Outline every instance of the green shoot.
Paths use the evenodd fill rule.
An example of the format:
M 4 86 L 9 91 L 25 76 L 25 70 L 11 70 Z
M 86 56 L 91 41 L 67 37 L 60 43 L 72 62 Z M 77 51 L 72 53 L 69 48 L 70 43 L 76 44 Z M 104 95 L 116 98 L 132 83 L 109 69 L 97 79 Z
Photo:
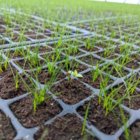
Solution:
M 68 76 L 68 81 L 71 85 L 71 83 L 73 79 L 73 76 L 71 79 L 71 75 L 73 75 L 75 77 L 84 77 L 82 75 L 77 72 L 77 70 L 73 71 L 75 72 L 71 71 L 69 71 L 65 74 Z
M 99 64 L 97 64 L 96 69 L 95 71 L 93 68 L 92 73 L 93 78 L 92 82 L 94 83 L 97 78 L 100 74 L 101 72 L 99 70 Z
M 83 135 L 84 131 L 85 131 L 85 127 L 87 118 L 90 105 L 92 98 L 90 98 L 86 111 L 83 124 L 81 135 Z
M 18 74 L 17 70 L 16 69 L 16 74 L 15 81 L 16 89 L 20 88 L 19 87 Z

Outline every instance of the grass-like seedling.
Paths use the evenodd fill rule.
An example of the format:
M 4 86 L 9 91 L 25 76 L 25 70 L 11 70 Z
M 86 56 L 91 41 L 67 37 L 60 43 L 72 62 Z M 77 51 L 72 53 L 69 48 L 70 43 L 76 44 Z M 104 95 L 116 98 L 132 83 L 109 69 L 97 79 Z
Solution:
M 45 60 L 43 63 L 44 64 L 41 64 L 41 60 L 38 55 L 38 53 L 34 53 L 32 54 L 31 55 L 30 50 L 28 47 L 27 52 L 27 56 L 25 62 L 27 59 L 30 63 L 30 67 L 32 68 L 33 67 L 38 67 L 36 68 L 40 67 L 45 64 Z
M 65 66 L 67 71 L 69 70 L 69 56 L 66 56 L 65 62 Z
M 2 50 L 0 53 L 0 72 L 3 72 L 2 65 L 3 58 L 2 55 Z
M 96 69 L 93 69 L 92 71 L 92 75 L 93 79 L 92 82 L 94 83 L 97 78 L 101 73 L 101 71 L 99 71 L 99 64 L 97 64 Z
M 82 136 L 85 130 L 85 127 L 87 118 L 90 105 L 91 101 L 91 99 L 90 99 L 87 107 L 84 119 L 82 130 L 81 134 Z
M 121 87 L 121 85 L 119 88 L 112 90 L 111 91 L 109 95 L 108 94 L 108 89 L 106 92 L 106 89 L 101 85 L 99 96 L 99 105 L 101 102 L 101 98 L 103 101 L 103 107 L 106 111 L 105 115 L 109 115 L 107 114 L 117 106 L 119 102 L 113 105 L 114 101 L 114 97 L 118 94 L 118 92 Z
M 52 77 L 48 83 L 46 84 L 45 82 L 44 86 L 45 85 L 43 88 L 41 87 L 36 86 L 36 85 L 31 78 L 32 77 L 28 77 L 30 76 L 28 75 L 23 71 L 24 74 L 29 78 L 33 85 L 34 85 L 35 89 L 31 89 L 23 79 L 21 76 L 20 76 L 28 92 L 29 92 L 34 95 L 33 101 L 34 109 L 34 113 L 36 113 L 36 109 L 37 105 L 39 105 L 46 100 L 53 97 L 55 95 L 61 94 L 61 92 L 51 95 L 50 96 L 49 92 L 52 86 L 52 84 L 55 78 L 57 78 L 59 74 L 56 76 L 57 75 L 52 76 Z
M 18 77 L 18 72 L 16 70 L 16 76 L 14 77 L 15 79 L 16 90 L 19 86 Z
M 15 88 L 18 89 L 20 85 L 18 84 L 20 84 L 19 79 L 19 77 L 20 79 L 19 74 L 17 70 L 15 71 L 14 72 L 10 64 L 9 65 L 9 66 L 13 75 L 13 76 L 15 83 Z
M 95 45 L 95 36 L 92 41 L 90 38 L 87 39 L 85 43 L 85 47 L 89 50 L 89 49 L 93 49 Z
M 121 64 L 119 65 L 121 66 L 116 66 L 116 69 L 121 71 L 122 67 L 123 67 L 130 62 L 134 60 L 132 59 L 130 59 L 129 54 L 127 54 L 119 60 L 118 58 L 117 63 Z
M 6 58 L 6 61 L 5 59 L 4 64 L 5 70 L 7 70 L 8 64 L 8 58 Z
M 73 46 L 69 46 L 68 49 L 68 54 L 75 53 L 77 53 L 78 49 L 78 46 L 74 46 L 73 48 Z
M 48 66 L 48 70 L 50 75 L 54 72 L 55 64 L 54 62 L 50 62 L 46 65 Z
M 64 67 L 66 67 L 66 70 L 67 72 L 71 70 L 72 71 L 74 71 L 74 68 L 76 70 L 80 64 L 81 63 L 74 60 L 75 56 L 73 59 L 69 59 L 69 57 L 70 56 L 66 55 L 66 59 L 64 61 Z
M 122 98 L 116 98 L 121 86 L 117 88 L 113 88 L 106 90 L 110 75 L 121 78 L 128 78 L 123 76 L 125 75 L 123 67 L 133 60 L 139 61 L 139 55 L 140 49 L 135 50 L 135 45 L 140 46 L 138 41 L 140 34 L 138 25 L 139 21 L 139 16 L 136 18 L 129 18 L 135 14 L 139 15 L 139 9 L 134 5 L 126 5 L 94 2 L 93 6 L 90 2 L 86 2 L 78 0 L 75 2 L 74 0 L 68 1 L 63 1 L 63 5 L 61 0 L 53 0 L 50 2 L 44 0 L 40 3 L 36 0 L 31 0 L 30 5 L 28 0 L 14 2 L 11 0 L 1 1 L 2 7 L 10 8 L 14 7 L 10 10 L 17 12 L 10 12 L 7 10 L 1 10 L 0 21 L 1 26 L 0 33 L 3 37 L 0 41 L 0 46 L 4 46 L 7 42 L 13 41 L 12 42 L 22 43 L 32 37 L 28 32 L 32 31 L 35 38 L 40 44 L 40 41 L 36 39 L 40 34 L 51 37 L 49 41 L 47 39 L 46 43 L 52 44 L 52 40 L 54 42 L 54 46 L 49 45 L 54 49 L 52 53 L 47 53 L 46 58 L 39 54 L 39 44 L 31 53 L 28 47 L 24 51 L 24 47 L 20 45 L 12 45 L 15 55 L 19 54 L 23 56 L 25 61 L 24 62 L 28 61 L 31 71 L 34 71 L 35 79 L 38 82 L 38 76 L 42 71 L 43 66 L 45 66 L 48 75 L 49 72 L 49 78 L 51 77 L 52 81 L 44 83 L 44 88 L 29 89 L 27 83 L 24 83 L 28 89 L 34 96 L 33 102 L 34 106 L 34 113 L 36 113 L 36 107 L 47 99 L 52 97 L 48 91 L 50 90 L 51 84 L 63 68 L 61 64 L 57 70 L 58 63 L 62 60 L 67 73 L 69 83 L 74 82 L 73 77 L 83 77 L 78 72 L 79 62 L 74 61 L 71 57 L 75 58 L 79 48 L 79 42 L 74 40 L 81 40 L 85 45 L 86 50 L 93 50 L 94 46 L 99 47 L 104 49 L 104 56 L 108 56 L 108 60 L 113 59 L 110 57 L 116 53 L 121 55 L 117 58 L 114 58 L 111 69 L 104 71 L 107 75 L 103 76 L 102 72 L 109 64 L 104 63 L 102 69 L 99 68 L 101 60 L 97 64 L 92 70 L 91 68 L 92 78 L 92 82 L 95 83 L 98 77 L 101 79 L 100 84 L 99 103 L 103 102 L 103 107 L 106 111 L 106 116 L 112 111 L 116 105 L 120 105 L 122 100 L 137 97 L 140 95 L 134 95 L 134 89 L 138 86 L 139 80 L 135 81 L 132 72 L 129 81 L 125 81 L 126 92 Z M 6 71 L 10 60 L 10 51 L 11 47 L 10 45 L 6 55 L 7 58 L 2 58 L 2 53 L 5 54 L 5 51 L 0 54 L 0 72 L 3 73 L 3 66 Z M 17 71 L 13 71 L 13 76 L 15 80 L 15 86 L 18 90 L 20 81 L 19 80 L 20 75 Z M 25 14 L 19 14 L 19 11 L 34 15 L 34 17 L 40 17 L 40 19 L 35 19 Z M 88 112 L 86 111 L 85 119 L 83 124 L 82 135 L 85 130 L 85 124 Z M 130 139 L 127 131 L 127 127 L 125 127 L 126 140 Z M 120 112 L 122 116 L 123 122 L 125 122 L 124 113 L 120 108 Z M 131 59 L 131 51 L 135 51 L 136 55 Z M 61 60 L 61 52 L 65 54 L 65 58 Z M 82 62 L 83 56 L 78 56 Z M 85 34 L 84 30 L 85 30 L 90 34 Z M 114 103 L 114 97 L 118 101 Z M 46 9 L 46 4 L 50 7 Z M 119 7 L 122 6 L 121 13 Z M 93 67 L 94 58 L 91 65 Z M 77 34 L 77 37 L 71 37 Z M 88 104 L 87 110 L 90 109 Z M 45 59 L 40 59 L 41 56 Z M 126 17 L 126 14 L 130 16 Z M 82 33 L 85 36 L 81 36 Z M 128 42 L 125 45 L 124 42 Z M 124 17 L 120 17 L 125 15 Z
M 126 80 L 126 84 L 128 88 L 127 89 L 128 94 L 126 94 L 128 97 L 129 99 L 131 94 L 132 96 L 133 94 L 135 90 L 135 89 L 140 82 L 140 78 L 138 76 L 138 79 L 136 79 L 137 73 L 134 74 L 133 70 L 132 73 L 132 74 L 129 79 Z M 136 96 L 137 96 L 137 95 L 136 94 Z
M 40 60 L 37 54 L 33 54 L 33 55 L 28 58 L 27 58 L 30 62 L 32 66 L 40 66 L 41 65 Z

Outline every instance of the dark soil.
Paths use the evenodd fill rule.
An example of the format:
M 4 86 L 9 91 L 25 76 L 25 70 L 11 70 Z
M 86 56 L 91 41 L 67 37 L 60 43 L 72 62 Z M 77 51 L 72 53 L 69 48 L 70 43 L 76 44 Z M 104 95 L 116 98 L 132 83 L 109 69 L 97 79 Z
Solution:
M 0 24 L 0 30 L 6 29 L 5 28 L 1 26 L 1 21 Z
M 2 25 L 1 27 L 2 24 L 5 24 L 5 21 L 3 21 L 1 22 L 0 20 L 0 30 L 5 29 Z
M 57 97 L 67 104 L 71 104 L 69 105 L 75 104 L 88 97 L 93 93 L 84 85 L 79 81 L 75 79 L 70 83 L 69 84 L 68 80 L 64 80 L 59 83 L 54 85 L 51 89 L 51 92 L 54 93 L 62 92 L 61 94 L 57 95 Z
M 130 50 L 129 46 L 127 46 L 126 48 L 123 49 L 123 50 L 120 50 L 120 47 L 113 48 L 111 51 L 112 51 L 118 54 L 124 54 L 125 55 L 127 52 L 128 51 L 128 48 Z M 137 49 L 131 48 L 131 51 L 135 51 Z M 113 50 L 114 49 L 114 50 Z
M 133 77 L 127 78 L 124 80 L 128 83 L 129 82 L 133 85 L 137 84 L 136 87 L 139 88 L 140 88 L 140 77 L 138 73 L 136 73 L 131 76 Z
M 0 29 L 0 31 L 1 35 L 3 33 L 7 31 L 5 30 L 7 29 L 4 28 Z
M 50 98 L 43 102 L 39 105 L 37 105 L 36 112 L 34 115 L 33 97 L 33 95 L 28 95 L 28 96 L 10 105 L 10 107 L 12 111 L 22 125 L 27 128 L 31 128 L 40 125 L 38 126 L 44 125 L 45 122 L 51 119 L 57 115 L 62 111 L 61 108 L 57 102 L 52 98 Z
M 123 65 L 123 66 L 127 67 L 131 69 L 136 69 L 140 68 L 140 65 L 136 62 L 135 62 L 132 60 L 128 60 L 128 62 L 125 61 Z M 118 64 L 122 64 L 122 60 L 118 62 L 120 63 Z
M 39 32 L 45 34 L 49 34 L 51 32 L 47 30 L 39 30 Z
M 14 129 L 12 125 L 9 117 L 5 115 L 0 111 L 0 140 L 13 140 L 16 135 L 16 131 Z
M 29 60 L 27 60 L 23 59 L 23 60 L 14 61 L 15 64 L 25 70 L 29 70 L 35 68 L 40 67 L 46 64 L 44 60 L 38 59 L 39 60 L 35 62 L 37 63 L 33 65 L 34 64 L 31 64 Z
M 34 26 L 35 27 L 31 27 L 30 29 L 36 32 L 43 31 L 39 28 Z
M 19 33 L 20 29 L 21 28 L 13 27 L 15 28 L 11 28 L 11 30 L 16 31 L 18 31 Z
M 50 33 L 49 34 L 45 34 L 46 36 L 51 37 L 58 37 L 61 36 L 57 33 L 58 34 Z
M 139 42 L 134 45 L 140 46 L 140 42 Z
M 27 37 L 30 37 L 28 38 L 35 39 L 46 39 L 48 38 L 42 35 L 38 35 L 34 36 L 35 35 L 31 35 Z
M 27 35 L 29 37 L 28 35 L 36 35 L 36 32 L 32 31 L 27 31 L 23 33 L 25 34 L 23 35 Z
M 90 49 L 86 48 L 88 47 L 82 46 L 79 48 L 88 52 L 100 51 L 99 50 L 99 49 L 94 47 L 92 48 L 88 48 Z
M 137 121 L 133 123 L 128 129 L 129 136 L 129 140 L 139 140 L 140 138 L 140 121 Z M 125 133 L 121 134 L 123 135 L 117 140 L 126 140 Z
M 59 117 L 55 119 L 55 121 L 45 127 L 42 127 L 35 135 L 35 140 L 39 140 L 42 136 L 43 134 L 43 140 L 83 140 L 84 138 L 88 140 L 97 140 L 97 138 L 91 136 L 86 132 L 85 131 L 83 136 L 81 136 L 81 135 L 83 123 L 81 122 L 80 118 L 78 118 L 75 114 L 73 115 L 69 114 L 63 117 Z M 45 130 L 48 130 L 47 134 L 46 132 L 45 134 Z
M 64 53 L 69 56 L 69 55 L 72 56 L 76 57 L 77 56 L 84 54 L 84 53 L 78 50 L 76 51 L 78 52 L 74 52 L 74 49 L 73 52 L 69 52 L 69 51 L 65 49 L 66 50 L 62 51 Z
M 2 36 L 5 37 L 11 38 L 12 37 L 19 37 L 19 34 L 17 33 L 9 34 L 11 33 L 3 33 Z
M 111 135 L 115 133 L 120 127 L 120 126 L 121 125 L 122 126 L 123 124 L 122 118 L 121 116 L 120 109 L 117 105 L 113 110 L 118 120 L 120 122 L 118 123 L 112 111 L 106 116 L 105 115 L 106 112 L 104 108 L 103 110 L 103 103 L 102 103 L 103 101 L 102 100 L 100 105 L 99 102 L 99 101 L 98 97 L 96 97 L 92 99 L 90 105 L 88 113 L 87 119 L 90 123 L 91 124 L 98 128 L 98 130 L 99 130 L 107 134 L 111 134 Z M 86 100 L 85 104 L 77 109 L 78 113 L 83 117 L 85 116 L 85 111 L 86 113 L 87 106 L 89 102 L 87 101 Z M 127 119 L 129 118 L 129 114 L 124 110 L 125 118 Z M 120 123 L 121 124 L 120 125 L 119 124 Z
M 120 36 L 116 34 L 112 35 L 111 34 L 107 36 L 110 37 L 117 39 L 120 39 L 121 37 Z
M 10 59 L 14 59 L 26 57 L 27 53 L 27 51 L 26 50 L 22 51 L 23 50 L 19 49 L 17 55 L 15 50 L 9 50 L 3 53 Z M 23 53 L 23 54 L 22 55 L 22 53 Z
M 118 58 L 118 56 L 115 56 L 117 55 L 110 53 L 112 54 L 105 54 L 105 52 L 99 52 L 101 53 L 97 53 L 95 54 L 99 56 L 110 60 L 111 58 L 111 60 L 114 59 Z
M 79 58 L 80 60 L 92 66 L 92 65 L 95 66 L 99 63 L 99 64 L 104 63 L 104 61 L 100 59 L 98 59 L 91 55 L 86 55 L 88 56 L 85 56 L 81 58 Z
M 33 46 L 35 47 L 30 47 L 30 50 L 35 53 L 40 53 L 49 52 L 53 50 L 47 47 L 41 46 L 37 47 L 39 46 Z
M 0 61 L 1 63 L 4 62 L 4 59 L 1 55 L 0 57 Z
M 115 76 L 115 77 L 119 77 L 120 78 L 123 77 L 129 74 L 129 72 L 123 69 L 121 69 L 121 71 L 120 70 L 116 70 L 114 66 L 110 64 L 110 65 L 107 66 L 106 68 L 101 67 L 100 70 L 102 70 L 107 73 L 109 72 L 111 72 L 110 75 Z M 113 70 L 112 70 L 113 69 Z M 111 71 L 112 71 L 112 72 Z
M 130 56 L 132 60 L 136 60 L 136 61 L 140 62 L 140 55 L 138 54 L 139 55 L 135 54 L 132 54 L 134 55 L 130 55 Z
M 105 41 L 105 42 L 109 47 L 115 45 L 117 47 L 122 44 L 118 43 L 120 42 L 109 41 Z
M 25 38 L 20 38 L 20 36 L 18 37 L 14 37 L 10 39 L 10 41 L 15 42 L 21 42 L 30 41 L 30 39 L 23 37 Z
M 70 41 L 66 41 L 62 43 L 66 43 L 70 45 L 77 46 L 82 45 L 84 44 L 78 41 L 72 40 Z
M 11 72 L 11 68 L 12 68 L 13 71 L 15 71 L 15 67 L 13 67 L 12 65 L 9 66 L 9 65 L 7 65 L 7 70 L 5 70 L 5 66 L 4 65 L 2 65 L 2 69 L 4 71 L 0 72 L 0 78 L 7 76 Z M 11 66 L 11 67 L 10 67 Z
M 9 42 L 5 40 L 0 40 L 0 45 L 9 44 Z
M 10 99 L 16 97 L 17 97 L 24 94 L 28 92 L 26 89 L 26 87 L 23 82 L 21 78 L 22 77 L 23 79 L 30 88 L 33 89 L 35 87 L 32 83 L 29 78 L 28 78 L 24 75 L 18 76 L 18 80 L 19 86 L 20 87 L 16 88 L 15 83 L 15 81 L 12 73 L 11 72 L 5 76 L 0 82 L 0 98 L 5 99 Z
M 101 43 L 97 43 L 94 45 L 100 48 L 107 48 L 108 46 L 108 45 Z
M 128 42 L 128 43 L 135 42 L 131 39 L 131 35 L 129 38 L 122 38 L 121 41 Z
M 96 80 L 95 80 L 93 84 L 93 76 L 91 76 L 95 73 L 94 72 L 90 72 L 92 71 L 88 72 L 84 74 L 82 74 L 83 76 L 83 78 L 81 78 L 82 81 L 86 83 L 95 88 L 99 89 L 101 84 L 102 84 L 106 81 L 103 81 L 106 79 L 104 78 L 108 76 L 103 75 L 103 74 L 98 76 Z M 108 81 L 106 87 L 113 83 L 114 80 L 113 80 L 109 78 L 108 77 Z
M 61 68 L 65 70 L 67 72 L 70 70 L 75 71 L 76 69 L 78 73 L 83 71 L 89 68 L 85 65 L 81 64 L 80 63 L 73 60 L 71 60 L 68 64 L 68 71 L 67 69 L 67 65 L 66 67 L 65 63 L 63 63 L 61 64 Z M 57 65 L 60 66 L 60 64 Z
M 115 100 L 119 99 L 118 100 L 122 98 L 123 96 L 127 94 L 127 96 L 121 101 L 121 105 L 122 104 L 132 109 L 137 110 L 140 108 L 140 92 L 139 92 L 135 90 L 134 90 L 133 94 L 131 91 L 127 92 L 127 90 L 125 86 L 119 85 L 114 88 L 112 89 L 119 88 L 121 86 L 122 86 L 114 97 Z
M 55 69 L 55 73 L 53 74 L 49 74 L 48 69 L 47 68 L 42 70 L 40 71 L 42 72 L 38 73 L 34 71 L 35 72 L 29 72 L 29 73 L 35 80 L 40 82 L 41 84 L 45 84 L 46 82 L 46 84 L 51 81 L 51 82 L 55 82 L 63 79 L 66 77 L 62 72 L 61 73 L 59 69 Z M 37 75 L 37 80 L 36 78 Z
M 68 31 L 62 32 L 61 31 L 59 32 L 58 33 L 64 36 L 68 36 L 73 34 L 70 32 L 66 32 Z
M 65 56 L 60 53 L 58 53 L 58 55 L 54 52 L 52 52 L 52 53 L 40 55 L 41 57 L 45 59 L 45 61 L 49 61 L 47 60 L 48 58 L 50 62 L 55 62 L 56 60 L 59 61 L 64 60 Z M 53 61 L 53 59 L 54 59 L 54 60 Z
M 78 31 L 74 31 L 72 30 L 70 31 L 74 34 L 81 34 L 81 32 L 77 30 Z
M 47 45 L 53 48 L 63 49 L 68 48 L 68 45 L 67 44 L 63 44 L 58 46 L 57 44 L 49 44 Z

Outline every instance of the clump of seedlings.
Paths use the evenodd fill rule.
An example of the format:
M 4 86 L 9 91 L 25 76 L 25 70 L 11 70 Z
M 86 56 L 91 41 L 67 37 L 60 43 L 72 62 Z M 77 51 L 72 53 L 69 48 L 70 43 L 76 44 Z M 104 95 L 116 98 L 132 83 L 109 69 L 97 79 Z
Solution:
M 95 135 L 86 128 L 86 122 L 89 121 L 88 117 L 89 113 L 93 118 L 95 114 L 91 114 L 90 106 L 96 102 L 92 102 L 94 98 L 98 99 L 94 107 L 92 110 L 96 109 L 100 106 L 104 112 L 104 117 L 109 117 L 111 112 L 114 112 L 116 107 L 120 108 L 117 115 L 121 117 L 124 127 L 124 131 L 126 140 L 129 140 L 129 134 L 127 130 L 127 118 L 125 118 L 125 113 L 120 104 L 128 105 L 123 103 L 127 100 L 132 103 L 133 98 L 139 98 L 139 93 L 136 94 L 135 90 L 139 88 L 139 74 L 135 75 L 139 70 L 139 51 L 140 53 L 139 44 L 140 46 L 139 39 L 140 34 L 138 24 L 139 26 L 139 18 L 121 17 L 124 13 L 129 15 L 129 6 L 125 8 L 119 13 L 117 12 L 120 5 L 116 4 L 116 8 L 110 4 L 105 4 L 105 10 L 102 11 L 102 6 L 94 6 L 94 10 L 92 10 L 91 5 L 85 2 L 82 2 L 79 7 L 79 1 L 73 1 L 61 4 L 43 1 L 41 4 L 37 1 L 28 5 L 26 1 L 20 3 L 20 9 L 19 6 L 19 2 L 11 5 L 11 0 L 7 5 L 11 10 L 0 8 L 0 32 L 1 36 L 0 43 L 1 50 L 0 55 L 0 74 L 6 71 L 12 73 L 13 86 L 15 92 L 19 92 L 22 83 L 25 86 L 32 101 L 33 105 L 33 113 L 36 118 L 37 108 L 46 107 L 44 103 L 56 96 L 61 100 L 65 103 L 70 104 L 74 104 L 86 99 L 84 108 L 86 108 L 86 112 L 81 115 L 82 117 L 84 116 L 82 132 L 79 129 L 82 136 L 84 136 L 85 131 L 91 135 L 93 139 Z M 49 51 L 40 51 L 40 44 L 46 45 L 46 47 Z M 29 78 L 33 86 L 29 85 L 24 79 L 22 74 Z M 91 91 L 86 87 L 84 83 L 90 86 L 92 86 Z M 74 101 L 71 101 L 72 97 L 78 97 Z M 100 123 L 92 119 L 95 125 Z M 5 76 L 2 75 L 2 81 L 6 80 Z M 79 93 L 73 96 L 70 92 Z M 60 92 L 56 93 L 54 92 L 58 90 L 62 91 L 65 93 Z M 114 113 L 114 117 L 118 123 L 117 117 Z M 46 9 L 46 4 L 51 8 Z M 42 80 L 38 79 L 41 74 L 45 76 L 40 76 Z M 124 88 L 124 92 L 121 93 L 122 88 Z M 63 130 L 68 129 L 66 125 Z M 96 93 L 91 94 L 95 89 Z M 6 91 L 1 91 L 3 95 Z M 49 115 L 55 117 L 53 113 Z M 61 77 L 61 72 L 63 72 L 63 76 Z M 58 95 L 62 93 L 63 97 Z M 120 129 L 123 126 L 119 124 Z M 0 83 L 1 88 L 4 86 Z M 83 61 L 85 57 L 87 61 Z M 17 65 L 19 67 L 12 68 Z M 34 117 L 32 121 L 36 121 Z M 112 132 L 112 136 L 116 132 Z M 77 136 L 77 140 L 81 138 Z M 56 79 L 60 76 L 59 80 Z M 8 3 L 3 1 L 2 3 Z M 31 47 L 35 47 L 32 50 Z M 22 66 L 21 63 L 25 63 Z M 96 17 L 93 21 L 92 19 Z M 91 61 L 89 56 L 91 56 Z M 72 137 L 68 139 L 73 139 Z

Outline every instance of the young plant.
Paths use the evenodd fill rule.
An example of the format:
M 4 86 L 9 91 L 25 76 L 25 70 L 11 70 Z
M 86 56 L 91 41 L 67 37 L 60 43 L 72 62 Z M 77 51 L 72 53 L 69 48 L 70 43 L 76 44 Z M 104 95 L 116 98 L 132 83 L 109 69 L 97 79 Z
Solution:
M 97 64 L 96 69 L 93 69 L 92 72 L 92 79 L 93 77 L 92 82 L 94 83 L 96 79 L 97 79 L 101 72 L 99 70 L 99 64 Z
M 88 103 L 85 115 L 82 129 L 81 135 L 83 135 L 85 130 L 86 122 L 88 114 L 89 109 L 91 102 L 92 98 L 90 98 L 89 103 Z
M 120 102 L 122 99 L 120 99 L 117 103 L 114 103 L 114 99 L 114 98 L 118 93 L 118 92 L 122 86 L 118 87 L 120 88 L 112 89 L 110 93 L 108 94 L 109 91 L 104 88 L 104 86 L 100 85 L 99 101 L 99 105 L 101 102 L 101 98 L 103 101 L 103 107 L 106 111 L 105 115 L 107 116 L 109 112 L 115 108 Z M 113 106 L 113 102 L 114 104 Z
M 0 53 L 0 73 L 3 72 L 2 63 L 3 58 L 2 55 L 2 50 Z
M 73 71 L 75 72 L 71 71 L 68 71 L 66 75 L 68 76 L 68 81 L 71 85 L 73 78 L 73 77 L 71 79 L 71 74 L 72 76 L 76 77 L 80 77 L 78 78 L 83 77 L 82 75 L 77 72 L 77 70 Z
M 28 92 L 29 92 L 34 95 L 33 101 L 34 111 L 34 115 L 36 112 L 37 105 L 39 105 L 43 102 L 50 98 L 51 98 L 55 95 L 57 95 L 61 94 L 61 92 L 51 95 L 50 96 L 49 92 L 51 89 L 53 85 L 52 83 L 56 80 L 54 79 L 57 79 L 59 75 L 58 71 L 56 71 L 58 74 L 51 77 L 50 81 L 46 84 L 46 80 L 44 85 L 42 88 L 41 86 L 37 87 L 35 83 L 33 82 L 32 78 L 23 71 L 23 72 L 29 79 L 32 83 L 33 87 L 35 87 L 35 89 L 30 88 L 26 82 L 24 81 L 22 77 L 21 78 Z M 36 80 L 38 81 L 37 78 Z
M 110 56 L 112 52 L 111 51 L 110 47 L 106 48 L 106 50 L 104 52 L 105 57 L 106 56 Z
M 16 87 L 17 90 L 19 88 L 19 84 L 18 77 L 18 73 L 16 69 L 15 83 Z
M 48 62 L 47 67 L 48 65 L 48 70 L 50 75 L 52 75 L 55 69 L 55 62 Z
M 69 68 L 69 57 L 70 56 L 66 55 L 65 64 L 66 69 L 68 72 Z
M 5 59 L 4 64 L 5 70 L 7 70 L 8 64 L 8 58 L 6 58 L 6 61 Z
M 18 89 L 20 85 L 19 84 L 19 75 L 17 70 L 15 71 L 14 72 L 10 64 L 9 65 L 9 66 L 13 75 L 13 76 L 15 83 L 15 88 Z
M 85 48 L 86 46 L 87 50 L 94 49 L 95 43 L 96 39 L 95 41 L 96 36 L 92 39 L 88 38 L 85 43 Z

